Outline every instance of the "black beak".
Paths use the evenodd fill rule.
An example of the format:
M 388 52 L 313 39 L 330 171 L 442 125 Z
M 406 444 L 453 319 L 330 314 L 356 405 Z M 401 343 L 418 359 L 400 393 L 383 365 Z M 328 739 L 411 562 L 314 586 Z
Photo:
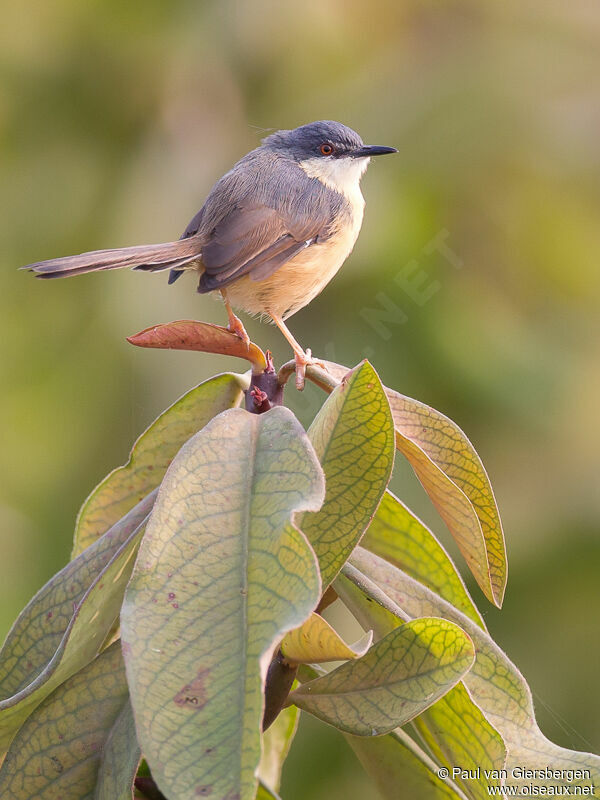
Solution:
M 397 149 L 392 147 L 372 145 L 365 145 L 359 148 L 358 148 L 349 154 L 353 157 L 369 157 L 393 153 L 398 153 Z

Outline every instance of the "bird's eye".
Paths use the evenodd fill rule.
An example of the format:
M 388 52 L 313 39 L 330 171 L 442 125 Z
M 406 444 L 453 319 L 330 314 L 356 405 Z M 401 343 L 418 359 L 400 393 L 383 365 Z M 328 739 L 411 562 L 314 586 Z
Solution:
M 330 155 L 334 153 L 334 148 L 331 144 L 327 143 L 323 143 L 320 147 L 320 153 L 325 156 L 326 156 Z

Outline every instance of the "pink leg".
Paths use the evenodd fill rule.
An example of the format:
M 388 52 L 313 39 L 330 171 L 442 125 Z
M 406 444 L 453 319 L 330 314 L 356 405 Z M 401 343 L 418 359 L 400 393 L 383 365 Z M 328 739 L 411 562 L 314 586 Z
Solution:
M 241 321 L 235 314 L 227 297 L 226 290 L 221 288 L 221 293 L 226 309 L 228 316 L 228 328 L 231 332 L 236 334 L 246 345 L 248 347 L 250 343 L 250 339 Z
M 319 362 L 313 359 L 310 349 L 304 351 L 287 327 L 281 317 L 269 311 L 269 314 L 275 323 L 291 346 L 295 355 L 296 369 L 296 387 L 301 391 L 304 387 L 306 366 L 310 364 L 317 364 L 324 366 Z

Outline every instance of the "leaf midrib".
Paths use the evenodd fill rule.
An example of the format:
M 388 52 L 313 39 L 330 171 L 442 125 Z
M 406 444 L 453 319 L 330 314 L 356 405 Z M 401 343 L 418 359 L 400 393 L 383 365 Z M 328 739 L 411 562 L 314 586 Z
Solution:
M 242 678 L 240 682 L 240 714 L 239 718 L 241 735 L 240 742 L 239 762 L 240 766 L 239 775 L 243 775 L 243 755 L 244 749 L 243 744 L 245 727 L 244 723 L 248 677 L 248 649 L 249 635 L 248 616 L 249 582 L 248 570 L 249 562 L 249 542 L 252 516 L 251 511 L 253 491 L 256 477 L 256 457 L 258 450 L 258 443 L 260 436 L 260 417 L 251 415 L 249 446 L 250 453 L 248 474 L 244 524 L 246 535 L 242 537 L 242 567 L 243 585 L 241 589 L 242 593 L 242 623 L 244 667 Z

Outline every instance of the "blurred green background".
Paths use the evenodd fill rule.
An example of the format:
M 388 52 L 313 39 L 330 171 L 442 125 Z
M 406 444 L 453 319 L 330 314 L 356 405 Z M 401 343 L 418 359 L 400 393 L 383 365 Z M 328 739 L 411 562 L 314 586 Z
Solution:
M 600 289 L 600 6 L 586 0 L 491 1 L 347 0 L 180 2 L 93 0 L 24 1 L 3 5 L 3 44 L 0 50 L 0 185 L 3 194 L 0 257 L 0 633 L 4 633 L 33 592 L 68 559 L 74 519 L 82 499 L 110 468 L 124 461 L 133 440 L 164 407 L 205 376 L 241 365 L 205 355 L 136 350 L 124 337 L 156 322 L 187 317 L 225 323 L 221 304 L 195 294 L 190 276 L 168 289 L 165 276 L 118 272 L 47 283 L 15 270 L 22 263 L 85 250 L 177 238 L 217 178 L 269 131 L 322 118 L 338 119 L 357 129 L 367 142 L 397 146 L 400 155 L 373 163 L 362 184 L 368 211 L 354 254 L 331 285 L 289 324 L 295 335 L 316 353 L 352 366 L 368 354 L 386 383 L 447 413 L 465 429 L 488 467 L 502 512 L 511 564 L 505 608 L 495 612 L 473 587 L 491 631 L 530 681 L 543 731 L 566 747 L 600 751 L 599 633 L 600 561 L 598 468 L 600 371 L 599 301 Z M 306 720 L 285 774 L 283 793 L 287 800 L 376 797 L 340 736 L 320 724 Z M 399 464 L 393 486 L 455 552 L 448 535 L 407 467 Z M 281 361 L 290 354 L 278 330 L 250 321 L 249 333 Z M 288 400 L 306 424 L 320 400 L 316 389 L 299 395 L 290 387 Z M 389 320 L 373 320 L 373 310 L 385 308 Z

